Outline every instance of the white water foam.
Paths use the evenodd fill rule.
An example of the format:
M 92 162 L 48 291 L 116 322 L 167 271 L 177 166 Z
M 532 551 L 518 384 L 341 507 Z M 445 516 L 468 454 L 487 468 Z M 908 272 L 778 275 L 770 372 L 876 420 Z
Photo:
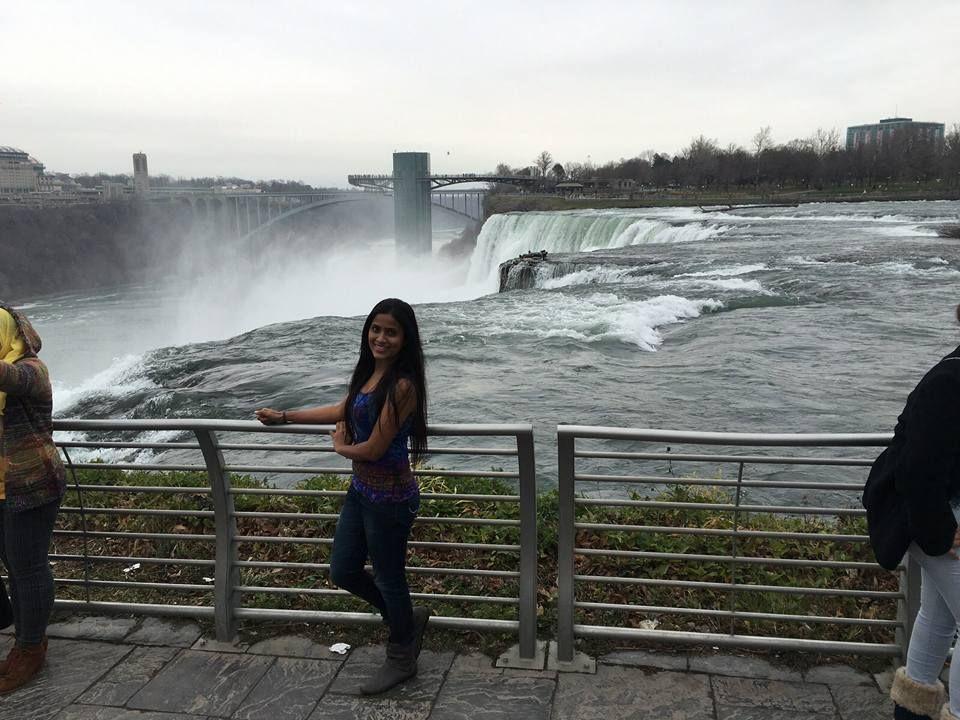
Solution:
M 67 411 L 82 398 L 94 395 L 103 395 L 119 397 L 131 392 L 155 387 L 154 383 L 143 375 L 142 356 L 134 355 L 127 355 L 117 359 L 106 369 L 88 378 L 75 387 L 60 386 L 55 382 L 53 388 L 53 399 L 54 413 L 59 415 Z
M 532 250 L 545 250 L 549 253 L 577 253 L 647 244 L 685 243 L 709 240 L 727 231 L 730 226 L 698 223 L 675 224 L 653 217 L 639 215 L 635 212 L 613 210 L 609 211 L 580 211 L 513 213 L 494 215 L 486 221 L 478 238 L 476 247 L 470 260 L 468 283 L 474 286 L 482 286 L 493 292 L 498 284 L 498 268 L 501 263 Z
M 765 263 L 756 264 L 713 269 L 704 271 L 686 273 L 682 273 L 675 276 L 676 277 L 729 277 L 742 275 L 769 269 Z
M 595 293 L 585 297 L 578 297 L 562 293 L 544 293 L 535 295 L 525 295 L 522 300 L 498 305 L 496 313 L 477 318 L 482 325 L 475 330 L 486 337 L 521 334 L 528 337 L 541 339 L 564 338 L 590 343 L 614 340 L 634 345 L 645 351 L 654 351 L 664 342 L 659 328 L 698 317 L 704 313 L 721 309 L 723 304 L 713 299 L 689 299 L 675 295 L 663 295 L 639 301 L 625 300 L 612 293 Z
M 575 285 L 602 284 L 608 284 L 621 282 L 633 272 L 633 268 L 613 268 L 601 266 L 590 267 L 557 277 L 550 277 L 537 281 L 537 287 L 545 289 L 553 289 Z M 545 271 L 549 268 L 541 268 Z

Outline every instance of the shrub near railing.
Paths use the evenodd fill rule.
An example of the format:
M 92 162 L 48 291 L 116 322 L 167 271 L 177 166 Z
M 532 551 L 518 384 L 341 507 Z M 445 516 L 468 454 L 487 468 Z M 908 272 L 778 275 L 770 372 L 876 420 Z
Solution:
M 82 493 L 83 514 L 75 487 L 70 488 L 58 523 L 53 549 L 59 598 L 116 602 L 211 605 L 213 591 L 214 521 L 205 472 L 152 472 L 84 469 L 76 471 L 80 485 L 105 487 L 104 491 L 88 489 Z M 237 529 L 241 587 L 259 589 L 242 592 L 242 607 L 347 611 L 368 611 L 362 602 L 335 589 L 328 581 L 328 563 L 336 516 L 349 480 L 338 476 L 318 476 L 298 483 L 293 489 L 277 491 L 250 477 L 231 475 Z M 411 591 L 446 596 L 427 600 L 438 614 L 507 619 L 516 617 L 517 580 L 511 575 L 516 566 L 519 529 L 515 526 L 462 525 L 416 523 L 409 553 Z M 516 491 L 498 479 L 421 476 L 421 516 L 471 520 L 494 517 L 515 522 L 519 517 L 518 502 L 446 499 L 443 494 L 459 491 L 479 495 L 511 495 Z M 503 549 L 430 547 L 429 542 L 455 542 L 499 546 Z M 489 595 L 491 600 L 482 604 L 452 599 L 464 595 Z M 448 568 L 471 568 L 485 574 L 460 576 L 443 572 Z M 247 517 L 244 513 L 277 513 L 277 517 Z M 125 533 L 127 537 L 107 537 L 103 533 Z M 278 563 L 296 563 L 293 567 L 269 567 Z
M 79 484 L 106 488 L 83 491 L 84 514 L 69 509 L 61 514 L 53 549 L 59 599 L 210 606 L 213 598 L 214 522 L 205 473 L 77 470 Z M 871 568 L 781 567 L 753 564 L 577 556 L 577 574 L 601 577 L 640 575 L 665 581 L 663 585 L 628 585 L 611 582 L 579 583 L 577 600 L 679 610 L 631 612 L 578 608 L 578 623 L 638 627 L 655 622 L 660 629 L 730 633 L 730 621 L 696 612 L 703 609 L 726 609 L 730 590 L 688 589 L 685 581 L 797 587 L 897 591 L 897 577 L 874 566 L 868 544 L 840 544 L 816 537 L 809 539 L 739 538 L 740 556 L 826 559 L 871 563 Z M 336 515 L 348 480 L 338 476 L 315 476 L 280 494 L 251 477 L 232 475 L 238 536 L 249 537 L 238 544 L 239 562 L 256 564 L 240 568 L 240 586 L 264 589 L 242 593 L 241 607 L 365 612 L 364 603 L 335 591 L 322 565 L 328 562 Z M 440 615 L 510 619 L 516 616 L 515 603 L 494 600 L 517 597 L 516 562 L 517 526 L 416 524 L 409 555 L 411 592 L 443 596 L 424 600 Z M 511 495 L 515 489 L 500 479 L 423 476 L 421 516 L 461 519 L 492 518 L 515 521 L 519 516 L 519 503 L 445 499 L 443 494 Z M 737 591 L 737 611 L 825 617 L 896 619 L 896 600 L 748 591 Z M 580 529 L 577 548 L 729 556 L 730 537 Z M 692 509 L 578 505 L 578 523 L 732 529 L 730 512 Z M 549 492 L 538 498 L 539 571 L 538 604 L 541 636 L 551 633 L 556 617 L 557 493 Z M 799 624 L 737 617 L 734 633 L 869 642 L 891 642 L 893 627 L 820 622 Z M 843 517 L 829 521 L 813 517 L 754 513 L 740 517 L 739 527 L 746 530 L 851 535 L 866 533 L 862 517 Z M 653 498 L 671 502 L 721 504 L 731 501 L 728 492 L 679 484 Z M 453 542 L 500 546 L 505 549 L 434 548 L 432 542 Z M 445 568 L 472 568 L 483 574 L 463 576 L 443 573 Z M 460 602 L 448 597 L 489 595 L 493 602 Z M 283 513 L 291 517 L 263 518 L 242 516 L 248 512 Z M 76 490 L 71 487 L 64 505 L 79 507 Z M 105 537 L 101 533 L 134 533 L 127 537 Z M 275 563 L 298 563 L 293 567 L 269 567 Z M 136 515 L 159 510 L 173 514 Z M 97 508 L 115 508 L 108 515 Z

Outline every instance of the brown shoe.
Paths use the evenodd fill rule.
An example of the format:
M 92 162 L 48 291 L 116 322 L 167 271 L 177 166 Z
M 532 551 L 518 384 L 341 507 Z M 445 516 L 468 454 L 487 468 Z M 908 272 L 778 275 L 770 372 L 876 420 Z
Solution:
M 16 646 L 8 658 L 7 672 L 0 676 L 0 695 L 4 695 L 14 691 L 28 682 L 39 672 L 44 663 L 47 647 L 46 642 L 42 642 L 38 645 L 32 646 Z
M 0 662 L 0 676 L 6 675 L 8 671 L 12 659 L 16 654 L 18 646 L 15 643 L 4 660 Z M 41 645 L 45 654 L 46 652 L 48 644 L 48 640 L 46 636 L 42 637 Z

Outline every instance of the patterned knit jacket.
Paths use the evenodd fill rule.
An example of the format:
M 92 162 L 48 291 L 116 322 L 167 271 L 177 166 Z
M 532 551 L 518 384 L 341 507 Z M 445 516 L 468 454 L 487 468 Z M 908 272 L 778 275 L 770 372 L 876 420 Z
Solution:
M 0 455 L 8 463 L 4 484 L 7 510 L 17 512 L 32 509 L 63 497 L 66 488 L 64 467 L 52 438 L 52 390 L 46 365 L 35 356 L 41 346 L 40 338 L 27 320 L 22 315 L 7 307 L 17 322 L 28 349 L 24 356 L 13 364 L 0 361 L 0 390 L 7 393 L 6 408 L 0 418 Z

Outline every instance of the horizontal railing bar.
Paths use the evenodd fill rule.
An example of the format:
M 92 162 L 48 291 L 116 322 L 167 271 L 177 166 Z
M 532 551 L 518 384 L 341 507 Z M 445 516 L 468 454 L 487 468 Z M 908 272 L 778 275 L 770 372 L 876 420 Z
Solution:
M 742 480 L 744 481 L 697 478 L 669 478 L 658 476 L 607 475 L 599 474 L 577 474 L 574 479 L 579 482 L 606 482 L 624 484 L 662 485 L 681 486 L 700 486 L 733 487 L 740 485 L 746 487 L 785 489 L 817 489 L 854 491 L 861 492 L 864 484 L 856 483 L 837 483 L 823 482 Z
M 519 527 L 521 521 L 507 519 L 485 518 L 437 517 L 418 515 L 413 522 L 421 524 L 443 524 L 466 525 L 476 525 L 506 527 Z M 322 513 L 277 512 L 243 511 L 236 511 L 233 516 L 241 518 L 316 520 L 336 520 L 339 516 L 338 514 Z
M 269 496 L 318 497 L 335 498 L 344 497 L 348 494 L 346 490 L 313 490 L 258 488 L 232 488 L 232 495 L 256 495 Z M 516 495 L 463 494 L 457 493 L 429 493 L 423 492 L 419 494 L 421 500 L 466 500 L 484 502 L 519 502 L 520 497 Z
M 63 448 L 87 448 L 110 449 L 158 449 L 162 450 L 173 449 L 200 449 L 199 443 L 193 442 L 149 442 L 123 441 L 55 441 L 55 446 Z
M 120 508 L 86 507 L 82 508 L 66 506 L 59 509 L 59 513 L 72 514 L 106 515 L 164 516 L 202 518 L 211 518 L 215 515 L 213 510 L 184 510 L 137 508 Z
M 96 463 L 74 462 L 72 463 L 64 462 L 64 467 L 75 469 L 118 470 L 124 470 L 182 472 L 206 472 L 206 465 L 190 465 L 134 463 Z
M 348 475 L 353 473 L 352 468 L 332 467 L 283 466 L 240 465 L 224 465 L 225 472 L 241 473 L 271 473 L 294 474 L 332 475 Z M 504 471 L 417 470 L 412 472 L 415 476 L 440 477 L 489 478 L 519 478 L 519 473 Z
M 142 603 L 135 603 L 57 599 L 54 606 L 58 609 L 85 610 L 93 610 L 112 613 L 201 618 L 213 618 L 215 610 L 212 606 L 169 605 Z
M 124 556 L 113 556 L 92 554 L 88 555 L 51 553 L 49 556 L 51 560 L 83 562 L 88 560 L 92 562 L 136 563 L 147 564 L 172 565 L 215 566 L 215 560 L 211 559 L 207 560 L 194 558 L 167 558 Z
M 80 490 L 87 492 L 121 493 L 166 494 L 190 494 L 211 495 L 210 487 L 161 486 L 106 485 L 92 485 L 80 484 Z M 77 486 L 69 485 L 68 490 L 75 490 Z
M 571 425 L 557 425 L 558 436 L 574 438 L 671 442 L 692 444 L 779 447 L 841 446 L 876 447 L 888 445 L 892 439 L 892 433 L 812 433 L 804 434 L 782 433 L 743 433 L 721 432 L 683 431 L 661 429 L 629 428 Z
M 865 509 L 803 506 L 755 505 L 742 504 L 738 506 L 730 503 L 695 503 L 635 500 L 596 499 L 591 498 L 575 498 L 575 505 L 588 506 L 633 507 L 722 511 L 732 511 L 779 514 L 795 514 L 800 515 L 817 514 L 857 516 L 866 516 Z
M 235 610 L 235 616 L 239 619 L 297 622 L 330 622 L 344 624 L 380 624 L 382 620 L 379 614 L 321 611 L 252 608 L 240 607 Z M 449 617 L 433 615 L 430 619 L 431 626 L 441 628 L 479 630 L 509 633 L 515 633 L 519 626 L 518 620 L 510 620 Z
M 129 581 L 91 580 L 68 578 L 54 578 L 55 582 L 59 584 L 104 587 L 116 587 L 161 590 L 170 590 L 196 592 L 213 592 L 213 585 L 205 585 L 181 583 L 160 583 Z
M 335 452 L 332 445 L 263 444 L 223 443 L 219 445 L 221 450 L 234 451 L 260 451 L 283 452 L 322 452 L 331 453 Z M 490 456 L 517 456 L 517 448 L 447 447 L 432 447 L 428 450 L 430 455 L 467 455 Z
M 903 650 L 898 644 L 862 643 L 843 641 L 831 641 L 794 638 L 754 636 L 714 633 L 705 633 L 665 630 L 648 630 L 633 628 L 618 628 L 576 624 L 573 633 L 581 637 L 652 641 L 663 643 L 686 644 L 700 646 L 734 647 L 774 651 L 799 651 L 855 655 L 888 656 L 899 656 Z
M 637 612 L 655 614 L 677 614 L 727 618 L 792 622 L 805 622 L 868 626 L 895 627 L 902 627 L 904 623 L 893 620 L 853 618 L 844 616 L 816 616 L 740 611 L 734 611 L 674 606 L 658 606 L 586 602 L 575 602 L 576 608 L 628 612 Z
M 406 572 L 417 574 L 455 575 L 485 577 L 511 578 L 519 578 L 519 572 L 511 571 L 419 566 L 406 566 L 406 567 Z M 300 569 L 329 571 L 330 563 L 273 562 L 269 561 L 235 561 L 236 567 L 265 568 Z M 370 566 L 366 566 L 367 570 L 371 570 Z
M 256 421 L 246 421 L 211 419 L 130 419 L 118 420 L 80 419 L 53 419 L 53 431 L 88 431 L 92 430 L 119 431 L 170 430 L 193 431 L 200 430 L 209 431 L 320 435 L 326 436 L 334 429 L 334 425 L 307 425 L 303 424 L 265 425 Z M 441 436 L 508 436 L 527 435 L 532 433 L 532 424 L 440 424 L 427 426 L 428 435 Z
M 125 532 L 68 530 L 54 530 L 53 535 L 58 536 L 64 536 L 98 538 L 127 539 L 195 541 L 216 542 L 216 535 L 197 534 Z
M 684 587 L 694 589 L 714 590 L 720 592 L 740 591 L 804 595 L 813 595 L 898 600 L 905 598 L 903 591 L 882 591 L 830 588 L 820 588 L 746 584 L 647 578 L 608 576 L 599 576 L 576 574 L 573 579 L 583 582 L 671 587 Z
M 852 535 L 817 533 L 763 531 L 742 529 L 727 529 L 663 526 L 625 525 L 598 523 L 584 523 L 578 522 L 573 524 L 576 529 L 586 529 L 598 531 L 620 531 L 657 534 L 687 534 L 691 535 L 775 539 L 787 539 L 860 544 L 870 541 L 867 535 Z
M 680 462 L 717 462 L 728 463 L 839 466 L 871 466 L 873 459 L 855 458 L 832 458 L 746 455 L 704 454 L 691 453 L 627 452 L 577 451 L 575 457 L 586 458 L 636 460 L 654 460 Z
M 277 587 L 263 586 L 246 586 L 240 585 L 233 588 L 236 592 L 287 595 L 345 596 L 350 596 L 349 592 L 337 589 Z M 410 598 L 415 599 L 440 600 L 447 602 L 472 602 L 511 605 L 519 604 L 518 598 L 451 594 L 442 594 L 410 592 Z
M 847 561 L 830 561 L 797 559 L 699 554 L 672 553 L 645 551 L 607 550 L 598 550 L 587 548 L 574 548 L 574 554 L 585 556 L 621 557 L 641 559 L 658 559 L 760 565 L 779 565 L 788 566 L 879 570 L 880 568 L 876 563 Z
M 497 552 L 515 552 L 520 550 L 520 546 L 513 544 L 452 543 L 446 542 L 422 541 L 408 541 L 408 547 L 415 547 L 437 549 L 467 549 Z M 259 536 L 237 536 L 232 540 L 236 543 L 286 543 L 299 544 L 330 545 L 334 542 L 332 538 L 295 537 Z

